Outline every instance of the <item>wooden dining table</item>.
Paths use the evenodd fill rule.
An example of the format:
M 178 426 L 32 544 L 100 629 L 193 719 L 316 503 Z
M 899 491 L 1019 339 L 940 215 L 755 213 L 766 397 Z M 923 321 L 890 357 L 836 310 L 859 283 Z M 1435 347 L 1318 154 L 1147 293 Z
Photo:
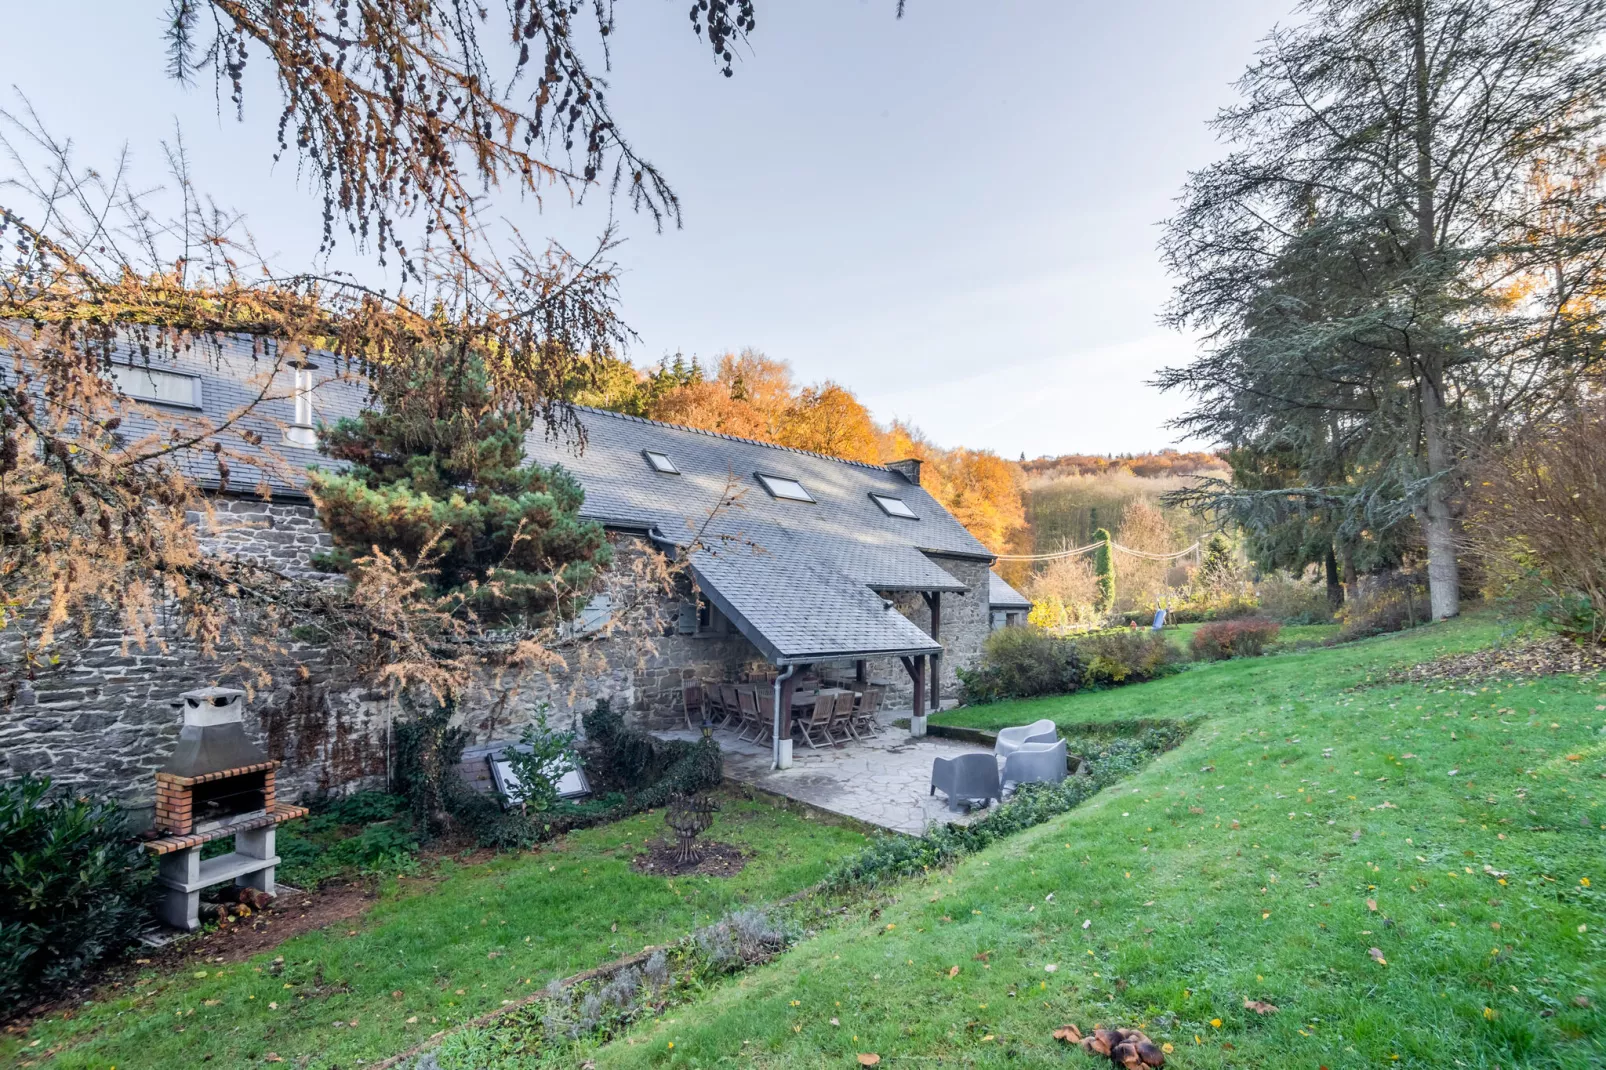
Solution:
M 823 688 L 813 691 L 798 691 L 793 693 L 791 701 L 792 710 L 807 709 L 812 708 L 815 704 L 817 697 L 821 695 L 836 696 L 848 689 L 842 688 Z

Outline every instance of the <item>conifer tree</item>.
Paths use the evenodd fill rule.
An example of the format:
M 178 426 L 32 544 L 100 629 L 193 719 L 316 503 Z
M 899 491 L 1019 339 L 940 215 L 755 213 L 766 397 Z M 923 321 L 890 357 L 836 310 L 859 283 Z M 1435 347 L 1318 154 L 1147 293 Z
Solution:
M 1106 528 L 1100 528 L 1093 532 L 1093 539 L 1101 544 L 1094 552 L 1095 573 L 1098 583 L 1098 597 L 1095 608 L 1099 613 L 1106 613 L 1113 607 L 1115 600 L 1115 575 L 1111 545 L 1111 534 Z
M 458 599 L 485 624 L 538 624 L 556 610 L 567 616 L 611 557 L 601 525 L 577 517 L 584 497 L 581 487 L 560 465 L 548 468 L 525 461 L 524 440 L 536 417 L 497 401 L 482 355 L 466 351 L 423 355 L 379 377 L 376 407 L 320 431 L 320 449 L 349 468 L 313 471 L 309 488 L 336 549 L 322 563 L 344 572 L 374 547 L 415 561 L 422 553 L 434 570 L 429 584 L 437 595 Z

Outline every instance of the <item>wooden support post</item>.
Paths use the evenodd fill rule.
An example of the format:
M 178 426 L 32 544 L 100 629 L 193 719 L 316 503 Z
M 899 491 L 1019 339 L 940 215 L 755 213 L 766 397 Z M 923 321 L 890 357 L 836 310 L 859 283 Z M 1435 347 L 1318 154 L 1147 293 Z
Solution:
M 912 658 L 904 658 L 904 663 L 912 679 L 913 689 L 912 716 L 920 716 L 924 715 L 926 699 L 926 655 L 916 655 Z
M 931 712 L 935 712 L 940 709 L 940 651 L 930 655 L 930 678 L 929 701 Z M 931 592 L 924 595 L 929 606 L 931 624 L 930 633 L 933 640 L 940 643 L 941 633 L 941 592 Z

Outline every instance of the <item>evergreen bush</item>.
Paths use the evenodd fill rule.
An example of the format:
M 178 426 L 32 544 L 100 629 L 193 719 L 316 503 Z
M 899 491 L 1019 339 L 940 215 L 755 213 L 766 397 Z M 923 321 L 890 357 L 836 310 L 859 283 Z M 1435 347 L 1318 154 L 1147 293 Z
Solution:
M 143 929 L 149 916 L 150 867 L 146 864 L 119 808 L 110 800 L 52 793 L 50 778 L 27 776 L 0 785 L 0 1008 L 21 1009 L 69 984 L 91 965 L 129 945 Z
M 493 392 L 483 358 L 472 350 L 453 353 L 421 353 L 402 366 L 384 370 L 377 380 L 378 405 L 320 431 L 320 450 L 349 466 L 340 471 L 313 470 L 308 487 L 336 549 L 318 559 L 322 566 L 347 572 L 375 547 L 416 562 L 428 547 L 430 591 L 469 606 L 482 621 L 493 623 L 543 621 L 554 609 L 567 616 L 611 557 L 601 525 L 577 517 L 584 495 L 579 483 L 559 466 L 548 468 L 526 462 L 525 441 L 534 417 L 509 406 Z
M 1093 532 L 1093 539 L 1101 544 L 1094 552 L 1095 575 L 1098 585 L 1098 597 L 1094 607 L 1100 613 L 1107 613 L 1114 607 L 1116 592 L 1116 585 L 1111 534 L 1106 528 L 1100 528 Z

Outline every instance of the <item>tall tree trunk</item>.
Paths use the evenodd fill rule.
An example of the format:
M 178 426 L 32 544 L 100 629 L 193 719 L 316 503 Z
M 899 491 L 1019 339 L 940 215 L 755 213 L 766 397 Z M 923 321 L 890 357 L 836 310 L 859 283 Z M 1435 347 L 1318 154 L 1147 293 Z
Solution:
M 1454 520 L 1448 501 L 1447 471 L 1454 465 L 1443 402 L 1443 356 L 1430 328 L 1424 335 L 1425 345 L 1413 357 L 1418 366 L 1414 374 L 1430 485 L 1417 512 L 1427 546 L 1429 587 L 1433 618 L 1437 620 L 1459 615 L 1459 577 Z M 1433 172 L 1433 128 L 1427 48 L 1426 0 L 1413 0 L 1413 42 L 1416 108 L 1414 133 L 1416 149 L 1415 174 L 1418 265 L 1427 266 L 1437 258 L 1435 183 Z
M 1358 574 L 1354 559 L 1354 545 L 1346 539 L 1341 541 L 1340 552 L 1343 582 L 1348 600 L 1353 600 L 1359 596 L 1358 585 Z
M 1332 544 L 1328 544 L 1325 556 L 1325 571 L 1328 603 L 1331 610 L 1336 613 L 1343 605 L 1345 597 L 1344 588 L 1340 582 L 1337 559 Z

